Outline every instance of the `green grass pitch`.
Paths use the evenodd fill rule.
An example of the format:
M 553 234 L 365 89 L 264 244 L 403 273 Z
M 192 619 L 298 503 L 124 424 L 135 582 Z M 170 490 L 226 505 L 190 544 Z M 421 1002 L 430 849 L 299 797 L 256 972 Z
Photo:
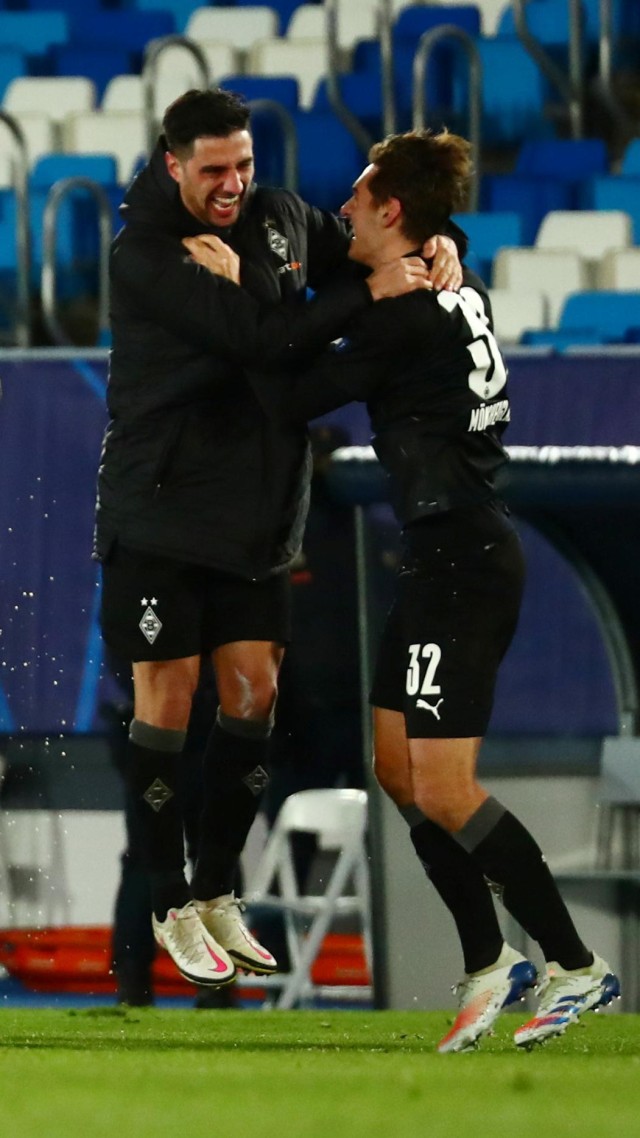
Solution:
M 0 1009 L 0 1134 L 13 1138 L 338 1138 L 599 1138 L 640 1136 L 640 1016 L 590 1014 L 561 1037 L 532 1052 L 519 1053 L 511 1043 L 511 1033 L 523 1016 L 502 1015 L 495 1031 L 474 1053 L 440 1056 L 433 1049 L 452 1018 L 444 1012 L 135 1010 L 108 1007 L 78 1010 Z

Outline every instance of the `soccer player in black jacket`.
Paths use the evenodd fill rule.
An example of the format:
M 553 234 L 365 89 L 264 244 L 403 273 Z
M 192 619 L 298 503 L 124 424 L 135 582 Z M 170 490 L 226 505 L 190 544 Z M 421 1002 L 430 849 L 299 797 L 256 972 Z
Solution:
M 482 282 L 467 270 L 459 294 L 423 291 L 384 301 L 353 319 L 343 337 L 304 374 L 285 379 L 255 377 L 256 391 L 273 412 L 291 421 L 315 416 L 354 399 L 366 401 L 374 430 L 373 446 L 389 476 L 392 501 L 403 528 L 404 552 L 394 602 L 382 636 L 371 696 L 374 712 L 375 770 L 378 781 L 406 818 L 415 850 L 428 875 L 455 919 L 463 950 L 465 977 L 458 987 L 460 1010 L 453 1026 L 438 1046 L 441 1052 L 466 1050 L 489 1030 L 501 1010 L 536 982 L 536 967 L 502 939 L 489 884 L 498 889 L 505 906 L 542 950 L 547 962 L 536 1016 L 515 1031 L 515 1042 L 524 1047 L 561 1032 L 584 1011 L 612 1001 L 620 984 L 603 960 L 583 945 L 537 843 L 521 823 L 476 780 L 477 755 L 490 718 L 497 670 L 516 628 L 524 571 L 520 540 L 494 486 L 496 472 L 507 459 L 500 440 L 509 418 L 506 369 L 492 330 L 489 300 Z M 351 259 L 373 269 L 394 257 L 414 255 L 464 202 L 470 167 L 468 142 L 455 135 L 425 131 L 391 137 L 376 145 L 342 212 L 352 221 Z M 195 245 L 195 254 L 214 271 L 216 262 Z
M 337 218 L 307 205 L 294 194 L 255 186 L 248 106 L 235 95 L 220 91 L 189 91 L 166 110 L 162 141 L 125 196 L 124 225 L 113 244 L 110 263 L 112 346 L 107 398 L 110 418 L 101 459 L 95 547 L 103 568 L 102 628 L 114 656 L 133 663 L 135 708 L 129 734 L 127 765 L 132 812 L 145 869 L 151 874 L 154 934 L 189 980 L 213 987 L 230 982 L 238 967 L 269 974 L 277 963 L 246 929 L 233 889 L 239 859 L 268 775 L 268 752 L 280 660 L 289 635 L 289 564 L 298 552 L 308 502 L 310 463 L 306 430 L 266 416 L 243 372 L 245 364 L 286 358 L 338 336 L 347 319 L 380 297 L 428 284 L 421 258 L 385 266 L 364 284 L 351 270 L 341 279 L 349 239 Z M 202 812 L 198 853 L 191 884 L 185 879 L 183 826 L 177 793 L 177 772 L 203 656 L 212 659 L 220 708 L 204 756 Z M 181 239 L 201 233 L 220 234 L 243 256 L 243 288 L 203 271 L 187 254 Z M 306 304 L 306 281 L 313 286 L 332 281 L 319 299 Z

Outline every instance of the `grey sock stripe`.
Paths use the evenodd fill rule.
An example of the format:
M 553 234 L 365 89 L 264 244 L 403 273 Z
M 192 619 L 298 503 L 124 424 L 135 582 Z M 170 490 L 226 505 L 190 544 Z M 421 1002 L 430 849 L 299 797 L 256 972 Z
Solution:
M 232 735 L 250 739 L 261 739 L 268 738 L 272 732 L 274 719 L 273 715 L 267 720 L 257 720 L 245 719 L 229 716 L 224 713 L 218 707 L 217 716 L 217 724 Z
M 452 836 L 468 853 L 472 853 L 483 839 L 491 832 L 506 812 L 506 808 L 495 798 L 488 797 L 465 824 L 460 831 L 453 833 Z
M 129 730 L 129 737 L 131 741 L 144 748 L 172 753 L 180 753 L 183 749 L 186 737 L 186 731 L 158 727 L 133 718 Z
M 411 829 L 412 828 L 424 822 L 426 817 L 414 803 L 406 806 L 398 806 L 399 812 Z

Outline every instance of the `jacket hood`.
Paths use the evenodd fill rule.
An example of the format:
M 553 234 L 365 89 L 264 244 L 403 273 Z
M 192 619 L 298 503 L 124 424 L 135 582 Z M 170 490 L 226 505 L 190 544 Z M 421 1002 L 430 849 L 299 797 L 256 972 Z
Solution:
M 178 186 L 167 170 L 165 159 L 166 146 L 161 136 L 148 162 L 136 176 L 127 191 L 119 211 L 124 223 L 140 223 L 162 228 L 163 232 L 173 233 L 177 236 L 195 236 L 204 232 L 211 232 L 223 238 L 239 227 L 248 202 L 255 192 L 255 183 L 251 183 L 247 190 L 241 215 L 235 226 L 223 228 L 207 225 L 191 214 L 182 203 Z

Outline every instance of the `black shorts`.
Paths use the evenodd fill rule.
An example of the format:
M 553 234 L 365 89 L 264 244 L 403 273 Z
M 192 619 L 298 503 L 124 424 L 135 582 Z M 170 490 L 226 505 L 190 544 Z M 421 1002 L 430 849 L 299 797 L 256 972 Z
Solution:
M 101 626 L 106 645 L 120 658 L 131 662 L 168 660 L 209 653 L 219 645 L 242 640 L 260 640 L 288 644 L 291 636 L 291 606 L 289 573 L 285 571 L 259 581 L 248 580 L 209 568 L 116 546 L 102 566 Z
M 524 564 L 520 540 L 502 504 L 491 503 L 415 523 L 405 529 L 405 551 L 396 586 L 395 597 L 381 638 L 370 702 L 379 707 L 404 712 L 408 738 L 464 738 L 485 736 L 491 713 L 497 672 L 517 625 L 524 579 Z

